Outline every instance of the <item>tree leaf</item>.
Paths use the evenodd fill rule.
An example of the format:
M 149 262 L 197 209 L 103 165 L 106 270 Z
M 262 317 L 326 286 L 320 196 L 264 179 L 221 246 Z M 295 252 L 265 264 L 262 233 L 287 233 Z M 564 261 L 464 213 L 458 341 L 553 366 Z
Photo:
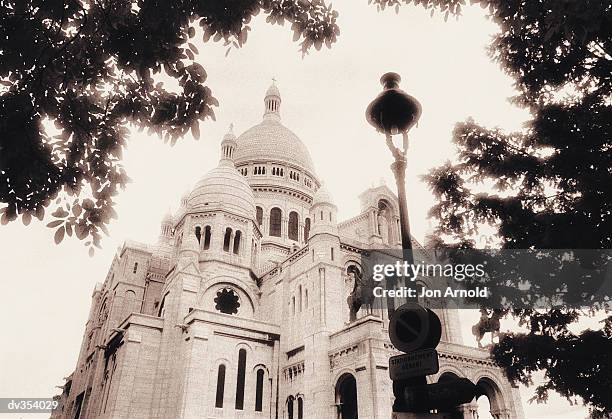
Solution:
M 64 226 L 61 226 L 61 227 L 57 229 L 54 235 L 54 240 L 56 244 L 59 244 L 63 240 L 65 231 Z
M 195 139 L 199 139 L 200 137 L 199 121 L 197 120 L 196 120 L 192 123 L 191 128 L 191 132 Z
M 72 206 L 72 211 L 75 217 L 77 217 L 81 214 L 82 210 L 81 205 L 77 203 Z

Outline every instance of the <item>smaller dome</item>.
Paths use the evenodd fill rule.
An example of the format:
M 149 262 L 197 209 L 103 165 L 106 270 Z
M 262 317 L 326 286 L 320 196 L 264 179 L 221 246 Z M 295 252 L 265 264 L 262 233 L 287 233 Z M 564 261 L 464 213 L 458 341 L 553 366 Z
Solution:
M 216 168 L 212 170 L 205 175 L 197 182 L 188 199 L 188 206 L 190 210 L 203 210 L 213 207 L 220 207 L 236 214 L 242 216 L 252 219 L 255 214 L 255 201 L 253 192 L 248 183 L 245 177 L 238 172 L 230 160 L 223 159 Z
M 235 141 L 236 139 L 236 137 L 233 131 L 233 123 L 231 123 L 228 129 L 228 132 L 224 135 L 223 140 L 224 141 Z
M 326 204 L 335 205 L 330 193 L 324 185 L 321 185 L 321 186 L 314 195 L 312 204 L 313 206 L 319 204 Z
M 265 97 L 272 96 L 276 96 L 280 98 L 280 92 L 274 81 L 273 84 L 267 89 Z

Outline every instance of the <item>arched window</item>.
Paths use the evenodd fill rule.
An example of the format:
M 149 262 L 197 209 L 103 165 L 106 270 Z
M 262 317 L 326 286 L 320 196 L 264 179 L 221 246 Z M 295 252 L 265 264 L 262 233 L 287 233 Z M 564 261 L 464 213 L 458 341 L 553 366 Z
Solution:
M 308 309 L 308 289 L 305 289 L 305 295 L 304 308 L 307 309 Z
M 323 220 L 323 212 L 321 209 L 320 214 L 320 219 Z
M 237 382 L 236 389 L 236 393 L 235 408 L 239 410 L 243 410 L 244 406 L 244 397 L 245 381 L 246 359 L 246 349 L 239 349 L 238 363 Z
M 269 234 L 270 236 L 281 237 L 281 223 L 282 213 L 279 208 L 272 208 L 270 212 L 270 223 Z
M 237 230 L 235 233 L 233 247 L 233 253 L 235 254 L 239 254 L 241 237 L 241 231 Z
M 232 230 L 232 229 L 228 227 L 225 232 L 224 238 L 223 249 L 225 251 L 229 251 L 231 238 Z
M 223 407 L 224 396 L 225 378 L 225 374 L 226 368 L 223 364 L 218 366 L 218 372 L 217 379 L 216 396 L 215 407 L 219 408 Z
M 258 227 L 263 225 L 263 211 L 262 207 L 257 206 L 256 209 L 256 219 Z
M 196 226 L 195 229 L 195 236 L 199 244 L 200 242 L 201 244 L 201 228 L 200 226 Z
M 305 220 L 304 229 L 304 242 L 307 242 L 309 238 L 309 234 L 311 226 L 311 223 L 310 218 L 306 218 Z
M 205 227 L 204 236 L 204 243 L 203 247 L 205 251 L 206 250 L 209 249 L 211 240 L 211 226 L 207 226 Z
M 293 396 L 289 396 L 287 400 L 287 415 L 288 419 L 293 419 L 294 400 L 294 398 Z
M 302 397 L 298 397 L 297 399 L 298 411 L 297 418 L 299 419 L 303 419 L 303 401 Z
M 256 374 L 256 383 L 255 406 L 255 411 L 261 412 L 262 410 L 263 395 L 264 373 L 264 369 L 259 369 Z
M 288 228 L 288 236 L 290 240 L 298 241 L 298 216 L 297 212 L 293 211 L 289 213 Z

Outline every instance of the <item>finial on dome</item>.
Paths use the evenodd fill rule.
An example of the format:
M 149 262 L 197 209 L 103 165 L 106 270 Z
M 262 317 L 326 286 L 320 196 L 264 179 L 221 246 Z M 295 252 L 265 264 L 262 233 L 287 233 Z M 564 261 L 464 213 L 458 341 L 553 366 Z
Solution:
M 279 90 L 276 84 L 276 80 L 273 76 L 272 81 L 272 85 L 267 89 L 264 101 L 265 106 L 264 119 L 270 119 L 278 121 L 280 120 L 280 110 L 281 98 Z
M 233 123 L 231 123 L 229 127 L 228 132 L 225 134 L 221 143 L 221 156 L 220 161 L 221 163 L 226 162 L 233 162 L 233 156 L 237 145 L 236 141 L 236 137 L 233 131 Z

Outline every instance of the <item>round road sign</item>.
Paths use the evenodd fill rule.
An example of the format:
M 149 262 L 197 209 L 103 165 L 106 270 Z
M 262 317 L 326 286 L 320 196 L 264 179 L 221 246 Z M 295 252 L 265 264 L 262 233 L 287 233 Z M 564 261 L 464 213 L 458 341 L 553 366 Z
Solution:
M 431 310 L 423 307 L 421 305 L 411 302 L 398 307 L 394 312 L 390 320 L 389 327 L 389 333 L 391 341 L 397 349 L 406 353 L 427 348 L 435 348 L 439 342 L 441 337 L 441 325 L 439 317 Z

